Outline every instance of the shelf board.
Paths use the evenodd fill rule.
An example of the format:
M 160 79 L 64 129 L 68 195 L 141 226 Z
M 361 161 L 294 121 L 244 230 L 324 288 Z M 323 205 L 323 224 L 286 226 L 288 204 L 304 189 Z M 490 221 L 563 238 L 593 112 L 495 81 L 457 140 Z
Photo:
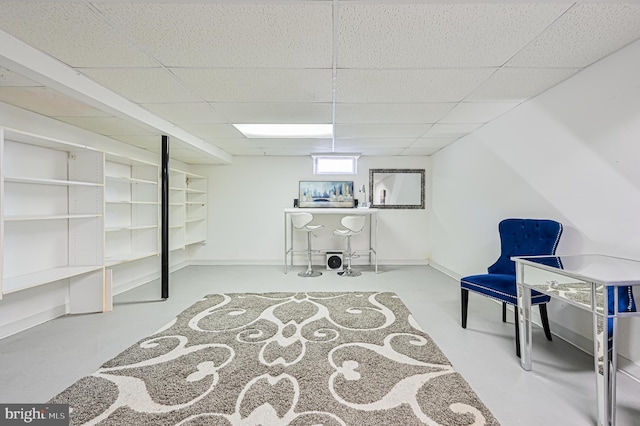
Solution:
M 115 181 L 127 183 L 136 183 L 147 184 L 155 185 L 159 184 L 155 181 L 148 180 L 128 177 L 129 176 L 105 176 L 106 179 L 111 181 Z
M 192 194 L 205 194 L 206 192 L 207 191 L 195 189 L 190 188 L 186 188 L 185 192 Z
M 94 218 L 103 217 L 102 213 L 96 213 L 94 214 L 70 214 L 48 215 L 6 215 L 4 218 L 5 221 L 26 221 L 49 220 L 72 219 Z
M 34 178 L 26 177 L 5 177 L 5 182 L 18 183 L 32 184 L 45 185 L 68 186 L 89 186 L 100 187 L 105 186 L 101 183 L 88 182 L 80 181 L 75 181 L 55 179 Z
M 186 244 L 186 245 L 190 245 L 194 244 L 203 243 L 206 241 L 206 238 L 203 238 L 199 239 L 189 240 Z
M 109 227 L 105 228 L 105 232 L 130 231 L 131 230 L 140 230 L 158 228 L 158 225 L 134 225 L 132 226 L 131 226 Z
M 3 293 L 6 294 L 25 289 L 72 277 L 101 269 L 103 265 L 88 265 L 86 266 L 72 266 L 60 267 L 46 270 L 8 278 L 4 278 L 3 283 Z
M 127 204 L 148 205 L 158 205 L 158 202 L 148 201 L 139 201 L 121 200 L 117 200 L 109 201 L 109 200 L 104 203 L 109 204 Z
M 203 217 L 200 217 L 196 218 L 189 218 L 185 220 L 185 223 L 197 222 L 206 220 L 207 219 Z
M 141 259 L 158 255 L 158 252 L 136 252 L 132 253 L 122 253 L 106 257 L 105 258 L 105 265 L 107 267 L 129 262 Z

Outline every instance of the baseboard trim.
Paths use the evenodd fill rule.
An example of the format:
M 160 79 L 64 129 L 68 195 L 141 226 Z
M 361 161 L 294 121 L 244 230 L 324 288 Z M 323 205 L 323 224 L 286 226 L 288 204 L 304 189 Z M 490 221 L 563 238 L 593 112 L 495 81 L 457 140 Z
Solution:
M 284 266 L 284 259 L 272 260 L 263 260 L 247 259 L 235 260 L 191 259 L 188 265 L 195 266 Z M 420 259 L 414 260 L 390 260 L 378 260 L 378 265 L 409 266 L 425 266 L 429 265 L 429 261 Z M 356 261 L 355 258 L 353 264 L 359 266 L 369 265 L 368 260 Z M 304 262 L 300 261 L 299 263 L 294 261 L 294 266 L 302 266 L 306 265 L 306 261 Z M 312 264 L 320 266 L 323 264 L 315 261 Z M 368 255 L 365 254 L 361 254 L 361 259 Z
M 59 317 L 66 315 L 66 305 L 59 305 L 22 319 L 0 326 L 0 339 L 10 336 Z
M 436 262 L 429 260 L 428 263 L 431 266 L 435 269 L 452 278 L 459 282 L 462 277 L 462 275 L 458 274 Z

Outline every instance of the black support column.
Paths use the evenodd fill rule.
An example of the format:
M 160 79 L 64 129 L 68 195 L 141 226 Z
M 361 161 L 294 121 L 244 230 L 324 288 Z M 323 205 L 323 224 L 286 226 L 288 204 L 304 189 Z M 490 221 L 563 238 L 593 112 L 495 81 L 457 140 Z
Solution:
M 161 299 L 168 299 L 169 295 L 169 137 L 163 134 L 162 139 L 161 189 Z

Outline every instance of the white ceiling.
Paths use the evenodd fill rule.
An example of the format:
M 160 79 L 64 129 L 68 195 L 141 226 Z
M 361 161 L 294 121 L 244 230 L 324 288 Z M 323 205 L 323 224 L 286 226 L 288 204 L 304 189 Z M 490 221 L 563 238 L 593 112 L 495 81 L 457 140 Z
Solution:
M 225 163 L 240 155 L 307 155 L 312 152 L 358 152 L 364 155 L 429 155 L 571 76 L 596 61 L 640 38 L 640 2 L 502 2 L 363 0 L 130 2 L 118 1 L 0 1 L 0 100 L 159 153 L 160 134 L 170 134 L 173 157 L 188 163 Z M 333 123 L 336 132 L 333 139 L 246 139 L 230 123 Z

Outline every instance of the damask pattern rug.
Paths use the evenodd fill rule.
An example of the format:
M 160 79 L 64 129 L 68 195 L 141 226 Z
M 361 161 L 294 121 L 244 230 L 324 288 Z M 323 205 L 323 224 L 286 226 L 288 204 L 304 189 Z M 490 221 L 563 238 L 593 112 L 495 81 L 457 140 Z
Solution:
M 182 312 L 174 321 L 106 363 L 96 373 L 82 379 L 52 399 L 50 403 L 69 403 L 71 410 L 71 424 L 78 425 L 279 425 L 402 425 L 498 425 L 495 418 L 428 335 L 421 330 L 404 304 L 394 293 L 382 292 L 311 293 L 210 294 Z

